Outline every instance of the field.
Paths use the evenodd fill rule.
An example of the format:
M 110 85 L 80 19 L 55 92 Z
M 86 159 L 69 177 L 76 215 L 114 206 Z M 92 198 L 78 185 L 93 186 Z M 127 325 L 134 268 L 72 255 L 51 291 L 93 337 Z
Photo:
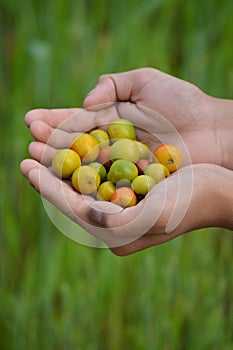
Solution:
M 232 259 L 233 237 L 232 232 L 217 228 L 211 228 L 190 233 L 164 244 L 124 258 L 117 257 L 106 249 L 98 249 L 75 243 L 62 234 L 52 223 L 46 214 L 39 195 L 34 191 L 20 173 L 19 162 L 28 155 L 27 147 L 32 139 L 24 122 L 24 116 L 27 111 L 34 108 L 80 107 L 85 96 L 97 82 L 98 76 L 104 73 L 117 72 L 145 66 L 151 66 L 194 83 L 207 93 L 216 97 L 233 98 L 233 20 L 233 0 L 182 1 L 178 0 L 118 1 L 50 0 L 46 1 L 32 0 L 1 0 L 0 9 L 0 103 L 1 125 L 0 150 L 1 154 L 0 173 L 1 192 L 0 231 L 0 350 L 119 350 L 197 350 L 231 350 L 233 345 L 233 263 Z

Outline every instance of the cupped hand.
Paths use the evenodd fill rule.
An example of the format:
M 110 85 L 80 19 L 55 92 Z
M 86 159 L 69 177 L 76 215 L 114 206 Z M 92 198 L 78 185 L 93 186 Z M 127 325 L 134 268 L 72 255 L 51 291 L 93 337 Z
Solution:
M 106 126 L 109 122 L 125 115 L 124 105 L 128 111 L 137 112 L 137 106 L 132 106 L 124 103 L 111 106 L 103 110 L 93 111 L 88 111 L 80 109 L 62 110 L 36 110 L 28 113 L 25 120 L 35 140 L 29 147 L 29 151 L 33 159 L 26 159 L 21 164 L 22 172 L 38 192 L 72 220 L 92 234 L 106 243 L 116 254 L 125 255 L 169 240 L 185 232 L 198 228 L 214 224 L 213 219 L 218 221 L 218 195 L 214 201 L 210 199 L 216 186 L 216 175 L 224 169 L 212 165 L 204 165 L 187 166 L 154 187 L 150 194 L 135 207 L 124 209 L 111 203 L 94 201 L 91 197 L 81 195 L 73 189 L 69 183 L 63 181 L 54 175 L 51 169 L 51 160 L 57 149 L 68 147 L 74 136 L 81 132 L 87 131 L 102 125 Z M 151 147 L 155 147 L 158 140 L 142 129 L 137 131 L 139 137 L 151 140 Z M 139 112 L 138 117 L 142 117 L 145 113 Z M 209 215 L 211 211 L 211 219 Z
M 147 127 L 163 142 L 170 142 L 179 145 L 179 136 L 183 141 L 186 146 L 192 163 L 210 163 L 222 165 L 221 134 L 221 123 L 218 125 L 213 113 L 213 99 L 198 88 L 192 84 L 174 77 L 152 68 L 142 68 L 122 73 L 105 75 L 101 76 L 97 85 L 87 96 L 84 102 L 84 107 L 88 109 L 97 110 L 105 104 L 119 102 L 127 102 L 127 111 L 125 107 L 125 117 L 145 129 Z M 136 114 L 126 112 L 133 109 Z M 139 117 L 142 110 L 144 115 Z

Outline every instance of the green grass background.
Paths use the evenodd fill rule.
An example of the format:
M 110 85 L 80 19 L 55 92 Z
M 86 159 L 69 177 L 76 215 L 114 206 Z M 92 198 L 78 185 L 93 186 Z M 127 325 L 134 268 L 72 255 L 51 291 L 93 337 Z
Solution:
M 48 218 L 39 196 L 19 173 L 19 161 L 28 156 L 27 147 L 31 139 L 23 120 L 26 112 L 33 108 L 72 107 L 82 105 L 83 98 L 95 84 L 100 74 L 121 71 L 146 66 L 152 66 L 192 82 L 211 95 L 233 99 L 233 0 L 151 0 L 145 1 L 125 0 L 51 0 L 45 1 L 33 0 L 0 0 L 0 111 L 1 129 L 0 146 L 1 158 L 0 169 L 1 195 L 0 248 L 0 350 L 32 350 L 120 350 L 143 349 L 170 350 L 231 350 L 233 345 L 233 317 L 232 232 L 217 228 L 201 230 L 178 238 L 170 242 L 124 258 L 116 257 L 106 249 L 97 249 L 74 243 L 57 230 Z

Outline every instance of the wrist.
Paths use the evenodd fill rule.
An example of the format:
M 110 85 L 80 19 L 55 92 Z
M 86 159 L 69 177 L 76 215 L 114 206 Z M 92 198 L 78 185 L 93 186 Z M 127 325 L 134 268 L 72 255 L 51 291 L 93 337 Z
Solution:
M 233 192 L 230 190 L 233 185 L 233 172 L 220 166 L 212 164 L 197 164 L 193 167 L 194 173 L 194 180 L 193 201 L 191 207 L 192 218 L 194 219 L 194 229 L 209 227 L 218 227 L 227 228 L 233 230 Z
M 228 100 L 210 97 L 209 111 L 212 119 L 212 126 L 213 124 L 215 138 L 219 152 L 218 157 L 220 158 L 218 164 L 229 169 L 233 169 L 233 136 L 232 138 L 233 132 L 233 100 Z
M 218 211 L 218 215 L 219 225 L 217 226 L 222 227 L 228 229 L 233 230 L 233 193 L 231 189 L 233 188 L 233 171 L 220 167 L 218 167 L 218 175 L 216 175 L 220 178 L 218 182 L 217 189 Z
M 212 180 L 209 184 L 209 196 L 211 203 L 211 209 L 209 212 L 210 226 L 222 227 L 228 229 L 233 230 L 233 193 L 231 190 L 233 183 L 233 171 L 227 169 L 216 165 L 212 165 L 212 173 L 210 176 Z
M 222 210 L 223 198 L 224 190 L 222 189 L 224 176 L 221 172 L 222 168 L 224 171 L 225 169 L 217 165 L 211 164 L 203 164 L 201 165 L 197 165 L 194 169 L 194 174 L 196 170 L 198 180 L 196 185 L 197 187 L 198 206 L 199 210 L 199 219 L 202 223 L 199 223 L 199 227 L 205 228 L 206 227 L 222 227 L 223 223 Z

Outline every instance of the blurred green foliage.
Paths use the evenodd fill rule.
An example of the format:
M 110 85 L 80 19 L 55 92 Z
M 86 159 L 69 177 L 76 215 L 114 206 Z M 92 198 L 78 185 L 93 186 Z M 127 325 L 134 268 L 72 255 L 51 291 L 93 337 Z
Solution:
M 220 229 L 208 229 L 189 234 L 170 242 L 124 258 L 116 257 L 106 249 L 96 249 L 77 244 L 66 238 L 52 225 L 43 208 L 40 197 L 23 178 L 19 170 L 19 161 L 28 156 L 27 147 L 31 139 L 23 120 L 25 113 L 34 108 L 70 107 L 82 105 L 83 98 L 94 85 L 101 74 L 126 70 L 146 66 L 152 66 L 192 82 L 211 95 L 233 99 L 233 4 L 232 0 L 150 0 L 146 1 L 132 0 L 125 1 L 101 0 L 50 0 L 46 1 L 30 0 L 0 0 L 0 107 L 1 127 L 0 150 L 1 154 L 0 175 L 1 188 L 0 257 L 0 349 L 15 350 L 27 349 L 42 350 L 78 349 L 93 350 L 143 349 L 188 350 L 196 349 L 231 350 L 233 343 L 232 327 L 233 319 L 232 232 Z

